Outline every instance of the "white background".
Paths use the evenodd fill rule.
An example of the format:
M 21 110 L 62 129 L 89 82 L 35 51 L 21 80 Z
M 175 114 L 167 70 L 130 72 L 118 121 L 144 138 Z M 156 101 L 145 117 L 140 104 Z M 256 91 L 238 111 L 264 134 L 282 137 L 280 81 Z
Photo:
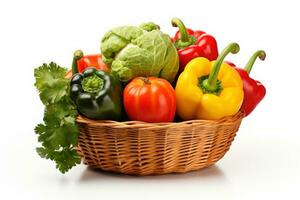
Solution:
M 0 199 L 74 199 L 217 199 L 300 199 L 300 164 L 299 95 L 300 51 L 299 6 L 296 0 L 274 1 L 199 1 L 132 1 L 128 0 L 118 1 L 63 1 L 53 0 L 49 1 L 33 0 L 19 1 L 12 0 L 0 2 L 0 56 L 1 60 L 0 91 L 0 120 L 1 126 L 0 135 L 1 160 L 0 169 Z M 135 177 L 92 171 L 81 165 L 73 169 L 65 175 L 61 175 L 55 168 L 52 162 L 39 158 L 34 149 L 38 146 L 36 135 L 33 131 L 34 126 L 42 120 L 43 108 L 33 84 L 33 69 L 44 62 L 54 61 L 65 67 L 70 66 L 73 51 L 81 47 L 86 53 L 98 53 L 101 37 L 109 28 L 119 25 L 137 25 L 143 22 L 153 21 L 159 24 L 163 31 L 173 34 L 176 30 L 169 24 L 173 16 L 182 18 L 188 27 L 204 30 L 215 36 L 221 49 L 229 43 L 235 41 L 241 45 L 241 52 L 237 55 L 231 55 L 227 58 L 242 67 L 256 49 L 266 49 L 267 57 L 265 62 L 258 61 L 250 74 L 264 83 L 267 89 L 267 96 L 251 116 L 244 120 L 230 150 L 222 160 L 210 168 L 186 174 L 142 177 Z

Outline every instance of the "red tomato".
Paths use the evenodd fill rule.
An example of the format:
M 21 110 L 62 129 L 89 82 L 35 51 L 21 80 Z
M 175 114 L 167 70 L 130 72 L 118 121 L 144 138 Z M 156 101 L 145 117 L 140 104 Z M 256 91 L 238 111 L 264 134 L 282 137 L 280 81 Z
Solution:
M 176 111 L 176 97 L 175 92 L 173 88 L 169 82 L 163 79 L 154 77 L 150 77 L 146 78 L 142 77 L 138 77 L 134 79 L 125 87 L 123 95 L 123 101 L 126 112 L 130 120 L 142 121 L 149 122 L 173 122 Z

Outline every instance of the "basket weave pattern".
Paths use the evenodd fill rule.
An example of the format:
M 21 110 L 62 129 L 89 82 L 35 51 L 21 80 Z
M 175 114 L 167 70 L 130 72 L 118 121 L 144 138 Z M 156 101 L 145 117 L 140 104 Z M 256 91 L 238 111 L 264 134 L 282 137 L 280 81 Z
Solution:
M 176 173 L 182 173 L 195 170 L 209 166 L 215 163 L 223 157 L 228 150 L 237 132 L 243 117 L 243 114 L 239 112 L 238 114 L 215 121 L 211 120 L 193 120 L 175 123 L 148 123 L 133 121 L 124 122 L 108 121 L 98 121 L 89 119 L 79 116 L 77 122 L 80 128 L 80 132 L 78 148 L 78 152 L 82 156 L 84 163 L 92 167 L 99 168 L 103 170 L 117 172 L 126 174 L 141 175 Z

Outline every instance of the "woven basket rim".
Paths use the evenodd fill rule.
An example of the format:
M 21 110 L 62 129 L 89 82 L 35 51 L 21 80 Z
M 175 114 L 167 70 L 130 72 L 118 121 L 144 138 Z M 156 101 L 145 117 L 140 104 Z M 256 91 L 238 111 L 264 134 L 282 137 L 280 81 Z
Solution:
M 244 113 L 240 111 L 239 112 L 232 116 L 227 116 L 217 120 L 191 120 L 176 122 L 174 122 L 152 123 L 140 121 L 123 121 L 103 120 L 98 120 L 90 119 L 81 115 L 78 116 L 76 120 L 77 123 L 98 126 L 112 126 L 121 128 L 133 126 L 136 127 L 144 128 L 151 127 L 161 127 L 178 126 L 194 124 L 215 124 L 213 125 L 220 124 L 224 124 L 229 123 L 229 124 L 233 123 L 237 120 L 244 117 Z

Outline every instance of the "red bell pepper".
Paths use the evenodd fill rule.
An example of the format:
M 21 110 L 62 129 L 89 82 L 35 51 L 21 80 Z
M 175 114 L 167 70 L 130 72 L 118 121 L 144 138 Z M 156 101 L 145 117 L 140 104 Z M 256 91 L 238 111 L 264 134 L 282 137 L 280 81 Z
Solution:
M 94 67 L 99 70 L 109 71 L 109 69 L 106 64 L 102 61 L 102 55 L 100 54 L 87 55 L 83 55 L 83 52 L 80 50 L 78 50 L 74 52 L 74 53 L 72 65 L 72 69 L 67 71 L 66 76 L 66 78 L 71 78 L 73 74 L 77 73 L 81 73 L 88 67 Z
M 182 72 L 188 62 L 194 58 L 199 57 L 204 57 L 210 60 L 211 61 L 216 60 L 218 56 L 218 50 L 217 43 L 214 37 L 200 30 L 194 31 L 191 29 L 186 28 L 182 21 L 181 20 L 177 18 L 173 18 L 172 20 L 172 24 L 174 27 L 178 27 L 179 29 L 172 40 L 178 50 L 179 60 L 180 62 L 179 73 Z
M 255 61 L 259 56 L 260 60 L 264 60 L 266 56 L 265 52 L 261 50 L 255 52 L 246 65 L 247 66 L 243 69 L 239 68 L 235 68 L 240 75 L 242 79 L 243 83 L 244 96 L 244 100 L 241 109 L 247 117 L 255 108 L 264 97 L 266 93 L 266 89 L 261 82 L 258 81 L 253 79 L 249 76 L 249 74 Z M 227 63 L 233 67 L 235 67 L 234 63 L 229 62 L 225 62 Z

